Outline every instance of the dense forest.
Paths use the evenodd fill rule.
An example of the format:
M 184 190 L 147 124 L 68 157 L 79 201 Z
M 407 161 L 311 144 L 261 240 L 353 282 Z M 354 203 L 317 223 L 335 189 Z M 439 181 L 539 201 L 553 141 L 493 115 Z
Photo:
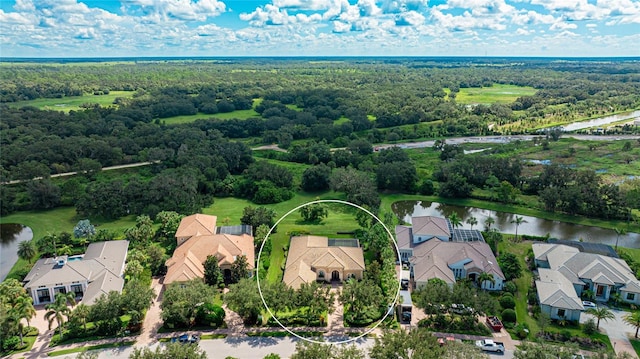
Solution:
M 297 190 L 342 192 L 348 200 L 374 208 L 380 204 L 380 191 L 433 194 L 449 197 L 470 197 L 475 187 L 495 191 L 494 201 L 515 202 L 519 193 L 538 196 L 545 209 L 605 218 L 628 219 L 635 204 L 617 186 L 603 183 L 597 174 L 552 166 L 538 174 L 522 173 L 520 161 L 485 154 L 463 155 L 461 148 L 443 143 L 432 150 L 441 152 L 441 161 L 431 178 L 419 178 L 415 166 L 406 153 L 396 148 L 374 152 L 374 144 L 392 141 L 531 132 L 582 118 L 640 108 L 640 65 L 636 62 L 505 60 L 471 62 L 467 60 L 381 59 L 332 61 L 239 59 L 224 61 L 154 61 L 91 63 L 2 63 L 0 72 L 1 132 L 0 181 L 21 180 L 25 182 L 1 186 L 1 214 L 19 210 L 74 206 L 80 215 L 116 218 L 129 214 L 155 214 L 165 209 L 190 214 L 211 203 L 216 196 L 241 196 L 261 205 L 289 200 Z M 533 88 L 532 95 L 521 96 L 510 102 L 458 103 L 458 94 L 469 88 L 488 88 L 503 85 Z M 86 100 L 79 109 L 66 112 L 35 107 L 29 100 L 64 98 L 83 95 Z M 153 160 L 154 164 L 142 170 L 109 176 L 98 173 L 102 167 Z M 274 143 L 287 152 L 267 152 L 268 159 L 256 159 L 250 147 Z M 93 100 L 115 91 L 128 91 L 105 107 Z M 304 173 L 297 179 L 283 163 L 305 163 Z M 73 171 L 82 174 L 65 180 L 48 178 L 53 174 Z M 615 131 L 633 133 L 637 128 L 621 127 Z M 547 132 L 546 140 L 558 140 L 552 132 Z

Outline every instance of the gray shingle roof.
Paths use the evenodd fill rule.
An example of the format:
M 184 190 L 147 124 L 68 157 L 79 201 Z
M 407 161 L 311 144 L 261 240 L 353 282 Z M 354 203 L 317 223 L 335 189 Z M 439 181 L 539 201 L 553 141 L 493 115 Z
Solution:
M 572 283 L 560 273 L 552 269 L 538 268 L 540 279 L 536 281 L 536 288 L 538 295 L 541 304 L 563 309 L 576 310 L 583 310 L 584 308 L 574 289 Z
M 90 304 L 102 293 L 107 293 L 112 290 L 121 291 L 125 281 L 121 278 L 127 254 L 129 241 L 122 240 L 90 243 L 82 260 L 70 261 L 59 267 L 55 258 L 47 258 L 39 259 L 24 280 L 25 288 L 36 288 L 40 286 L 52 287 L 59 283 L 88 282 L 83 299 L 83 303 Z

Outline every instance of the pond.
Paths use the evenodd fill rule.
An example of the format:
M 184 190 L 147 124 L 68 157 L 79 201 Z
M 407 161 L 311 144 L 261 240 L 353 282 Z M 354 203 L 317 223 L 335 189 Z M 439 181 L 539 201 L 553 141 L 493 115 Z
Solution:
M 493 217 L 495 221 L 493 227 L 504 233 L 515 233 L 515 224 L 509 223 L 515 218 L 515 214 L 470 207 L 457 206 L 425 201 L 400 201 L 392 204 L 392 210 L 398 217 L 407 223 L 411 223 L 411 216 L 428 216 L 449 217 L 454 211 L 463 222 L 462 228 L 471 228 L 465 221 L 472 216 L 476 218 L 479 223 L 473 228 L 482 230 L 486 218 Z M 518 234 L 524 234 L 538 236 L 544 236 L 548 234 L 553 238 L 577 241 L 581 239 L 585 242 L 615 245 L 617 236 L 614 230 L 575 224 L 521 215 L 526 222 L 518 226 Z M 618 246 L 630 248 L 640 248 L 640 233 L 629 233 L 619 237 Z
M 23 241 L 27 241 L 33 239 L 33 233 L 30 227 L 28 227 L 18 224 L 8 223 L 10 224 L 0 224 L 0 281 L 3 281 L 11 269 L 18 259 L 17 251 L 19 243 Z

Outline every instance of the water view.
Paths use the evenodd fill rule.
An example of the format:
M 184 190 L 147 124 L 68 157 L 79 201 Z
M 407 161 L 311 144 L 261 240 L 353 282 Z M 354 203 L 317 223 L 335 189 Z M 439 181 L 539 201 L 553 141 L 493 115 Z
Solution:
M 17 252 L 19 243 L 22 241 L 27 241 L 33 239 L 33 233 L 30 227 L 27 227 L 20 224 L 0 224 L 0 281 L 4 280 L 11 269 L 18 259 Z
M 594 127 L 602 126 L 616 122 L 635 118 L 640 117 L 640 111 L 635 111 L 628 113 L 620 114 L 598 118 L 580 122 L 575 122 L 564 126 L 565 131 L 574 131 Z
M 478 225 L 474 226 L 475 229 L 483 229 L 486 218 L 493 217 L 495 221 L 493 227 L 504 233 L 515 233 L 515 224 L 509 223 L 515 218 L 515 214 L 470 207 L 457 206 L 425 201 L 400 201 L 392 204 L 392 211 L 405 222 L 411 223 L 411 216 L 431 216 L 448 217 L 454 212 L 463 220 L 462 228 L 471 228 L 465 221 L 472 216 L 477 219 Z M 518 215 L 526 221 L 518 227 L 518 234 L 541 236 L 549 234 L 552 238 L 615 245 L 617 235 L 613 230 L 537 218 L 530 216 Z M 640 233 L 628 233 L 619 237 L 618 246 L 633 248 L 640 248 Z

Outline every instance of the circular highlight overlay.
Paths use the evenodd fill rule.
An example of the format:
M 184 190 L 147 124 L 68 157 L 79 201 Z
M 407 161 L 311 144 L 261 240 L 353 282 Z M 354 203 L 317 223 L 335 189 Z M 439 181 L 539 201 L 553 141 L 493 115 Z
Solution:
M 257 263 L 260 263 L 261 254 L 266 241 L 279 223 L 290 214 L 306 206 L 319 203 L 338 203 L 351 206 L 365 212 L 372 217 L 383 226 L 389 236 L 393 241 L 398 257 L 396 258 L 401 258 L 398 246 L 391 231 L 379 218 L 368 210 L 351 202 L 340 200 L 329 199 L 327 200 L 318 200 L 307 202 L 291 210 L 281 217 L 270 229 L 266 236 L 263 240 L 259 250 Z M 347 340 L 327 342 L 323 341 L 318 341 L 311 338 L 302 337 L 280 322 L 273 313 L 267 304 L 264 297 L 260 286 L 259 271 L 260 265 L 256 265 L 256 277 L 258 286 L 258 290 L 262 301 L 265 307 L 273 319 L 284 329 L 290 334 L 302 340 L 314 343 L 325 344 L 343 344 L 355 341 L 365 336 L 377 328 L 389 315 L 394 310 L 387 310 L 385 315 L 373 326 L 357 337 L 351 337 Z M 402 277 L 402 270 L 397 274 L 398 278 L 398 288 L 392 306 L 396 303 L 399 297 L 400 293 Z

